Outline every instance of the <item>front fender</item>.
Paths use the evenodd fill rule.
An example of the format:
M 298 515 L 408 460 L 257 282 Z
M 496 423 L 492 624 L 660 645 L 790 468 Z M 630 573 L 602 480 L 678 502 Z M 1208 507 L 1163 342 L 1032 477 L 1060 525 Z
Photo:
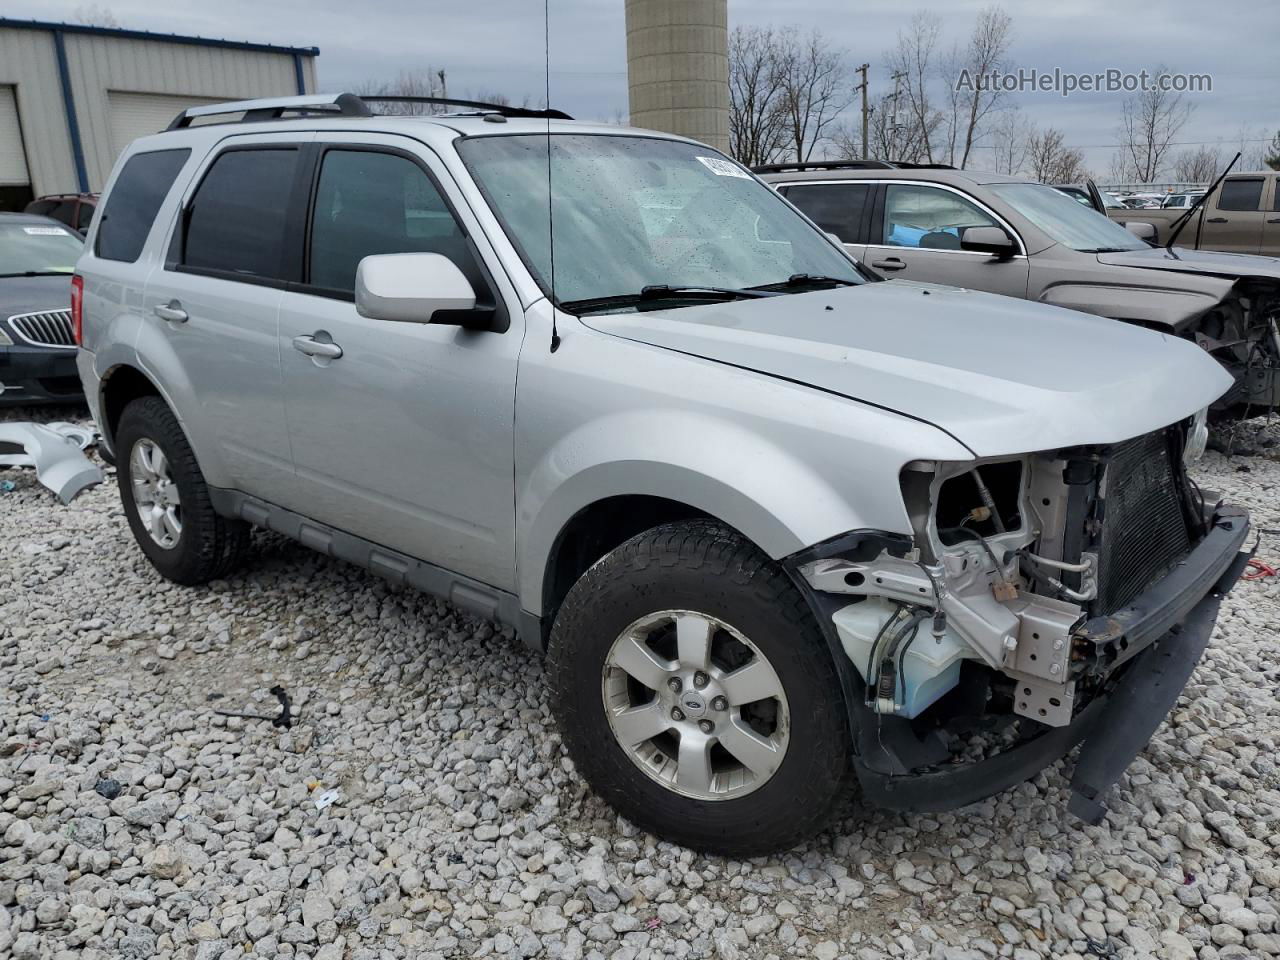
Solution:
M 610 497 L 637 495 L 660 497 L 690 506 L 729 525 L 777 560 L 839 532 L 868 526 L 910 533 L 910 525 L 896 484 L 896 464 L 881 484 L 867 484 L 857 507 L 814 470 L 787 449 L 727 419 L 683 411 L 676 418 L 667 410 L 621 412 L 595 419 L 562 438 L 539 459 L 518 492 L 518 564 L 520 596 L 524 609 L 541 616 L 545 566 L 560 532 L 581 510 Z
M 1182 334 L 1203 314 L 1221 301 L 1231 289 L 1231 281 L 1221 280 L 1221 293 L 1137 286 L 1088 283 L 1060 283 L 1046 288 L 1039 298 L 1041 302 L 1159 329 L 1166 329 L 1176 334 Z M 1196 278 L 1200 282 L 1210 278 Z

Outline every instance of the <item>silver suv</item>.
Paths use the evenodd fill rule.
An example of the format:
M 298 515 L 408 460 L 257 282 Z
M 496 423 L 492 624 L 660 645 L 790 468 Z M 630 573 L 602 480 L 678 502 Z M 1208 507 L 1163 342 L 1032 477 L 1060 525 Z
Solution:
M 946 287 L 875 280 L 777 192 L 707 146 L 673 137 L 497 107 L 425 117 L 379 117 L 348 95 L 199 107 L 131 146 L 118 161 L 74 284 L 79 368 L 95 415 L 117 459 L 123 508 L 138 544 L 163 576 L 199 585 L 236 567 L 256 524 L 511 626 L 546 659 L 563 737 L 578 770 L 628 819 L 683 844 L 745 857 L 791 845 L 825 825 L 859 781 L 865 802 L 915 812 L 962 806 L 1027 779 L 1082 740 L 1071 809 L 1096 821 L 1104 795 L 1165 716 L 1205 647 L 1221 598 L 1242 567 L 1248 516 L 1195 487 L 1184 468 L 1204 444 L 1204 410 L 1232 380 L 1193 344 L 1080 313 Z

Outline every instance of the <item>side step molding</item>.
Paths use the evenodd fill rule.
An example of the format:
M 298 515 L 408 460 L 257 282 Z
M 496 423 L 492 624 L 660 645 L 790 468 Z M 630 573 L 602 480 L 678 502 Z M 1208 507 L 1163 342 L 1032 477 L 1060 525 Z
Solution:
M 539 621 L 530 614 L 523 612 L 515 595 L 437 566 L 408 556 L 237 491 L 209 487 L 210 497 L 215 511 L 222 515 L 242 519 L 254 525 L 286 536 L 317 552 L 360 566 L 394 583 L 408 585 L 476 615 L 514 629 L 526 645 L 540 652 L 544 649 Z

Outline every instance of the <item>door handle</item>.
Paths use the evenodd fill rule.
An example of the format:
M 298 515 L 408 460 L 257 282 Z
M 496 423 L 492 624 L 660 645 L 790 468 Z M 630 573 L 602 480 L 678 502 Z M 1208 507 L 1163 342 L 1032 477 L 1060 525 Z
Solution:
M 1271 218 L 1267 220 L 1267 224 L 1280 224 L 1280 218 Z
M 1210 218 L 1205 222 L 1216 224 L 1225 223 L 1229 222 L 1228 218 L 1220 217 L 1213 217 L 1215 218 Z
M 153 306 L 153 311 L 156 316 L 168 322 L 183 323 L 189 319 L 188 313 L 182 309 L 179 301 L 175 299 L 165 304 L 157 304 Z
M 906 263 L 898 258 L 888 258 L 890 259 L 872 261 L 872 266 L 884 270 L 895 271 L 905 269 Z
M 337 359 L 343 357 L 343 349 L 335 343 L 317 340 L 313 335 L 301 335 L 292 339 L 293 348 L 306 355 L 328 359 Z

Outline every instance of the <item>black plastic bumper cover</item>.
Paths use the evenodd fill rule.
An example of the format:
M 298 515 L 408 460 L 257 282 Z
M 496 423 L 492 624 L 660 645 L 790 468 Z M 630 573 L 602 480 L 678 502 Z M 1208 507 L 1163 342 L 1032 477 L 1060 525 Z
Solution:
M 75 353 L 62 349 L 15 346 L 0 348 L 0 383 L 22 389 L 13 391 L 3 401 L 20 403 L 35 400 L 68 400 L 76 398 L 78 391 L 66 392 L 56 392 L 46 389 L 41 380 L 79 379 Z
M 864 754 L 855 763 L 865 799 L 876 806 L 908 812 L 939 812 L 953 810 L 984 799 L 1024 781 L 1083 742 L 1072 782 L 1071 812 L 1090 823 L 1097 823 L 1105 812 L 1102 799 L 1171 710 L 1208 643 L 1221 601 L 1241 576 L 1251 554 L 1240 552 L 1248 532 L 1248 512 L 1235 507 L 1220 507 L 1209 532 L 1178 569 L 1142 595 L 1127 609 L 1122 630 L 1111 619 L 1107 639 L 1123 647 L 1125 658 L 1133 660 L 1109 695 L 1097 697 L 1067 726 L 1047 729 L 1021 744 L 981 762 L 920 772 L 891 773 L 873 769 L 865 752 L 874 748 L 876 717 L 865 717 L 860 739 Z

